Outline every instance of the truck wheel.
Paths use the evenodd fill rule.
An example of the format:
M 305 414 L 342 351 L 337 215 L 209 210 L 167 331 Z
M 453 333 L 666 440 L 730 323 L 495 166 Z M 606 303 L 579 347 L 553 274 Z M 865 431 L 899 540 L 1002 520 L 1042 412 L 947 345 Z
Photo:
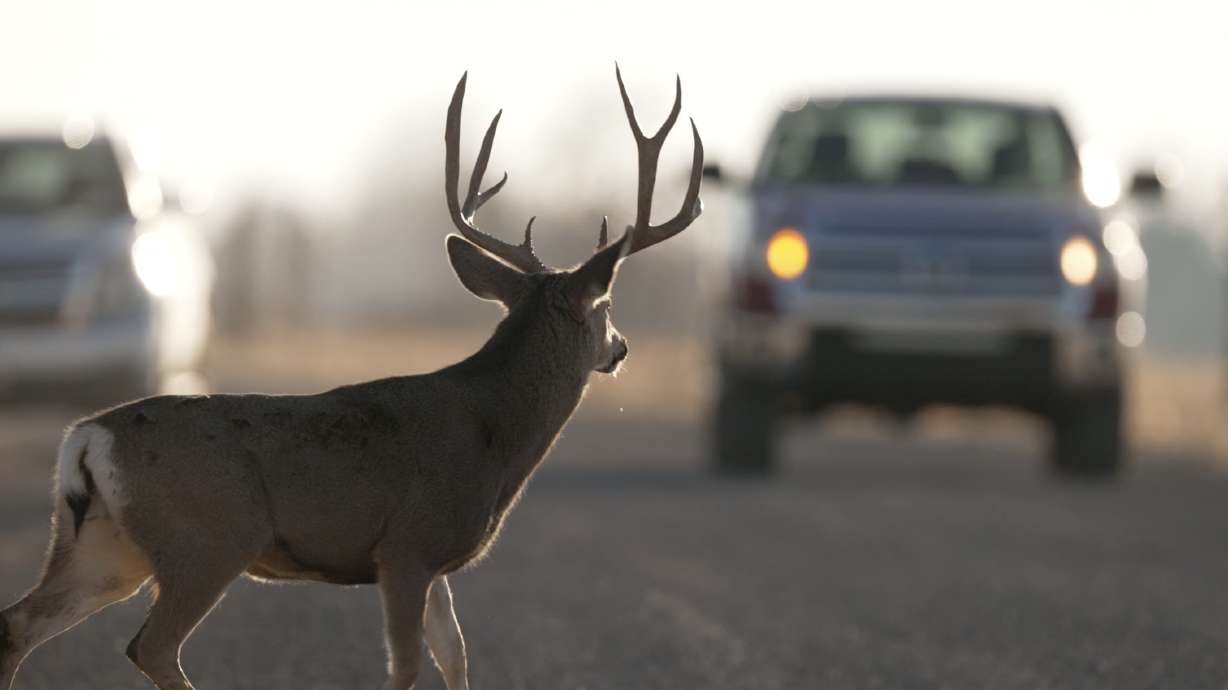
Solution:
M 774 468 L 775 452 L 775 435 L 778 416 L 776 397 L 765 385 L 744 381 L 740 381 L 727 377 L 723 382 L 711 421 L 713 452 L 712 467 L 718 474 L 748 476 L 769 474 Z
M 1123 464 L 1122 402 L 1120 392 L 1070 401 L 1053 421 L 1054 437 L 1051 453 L 1051 465 L 1057 473 L 1071 477 L 1108 478 L 1118 475 Z

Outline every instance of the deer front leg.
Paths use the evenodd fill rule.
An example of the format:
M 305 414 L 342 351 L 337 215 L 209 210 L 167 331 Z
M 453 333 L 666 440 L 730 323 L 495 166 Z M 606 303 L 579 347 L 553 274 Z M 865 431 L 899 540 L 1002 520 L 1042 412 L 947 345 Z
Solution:
M 465 644 L 459 624 L 455 616 L 450 588 L 446 577 L 441 575 L 435 578 L 430 587 L 424 625 L 426 641 L 435 662 L 445 680 L 448 690 L 468 690 L 467 673 L 467 662 Z
M 421 664 L 424 617 L 428 592 L 432 578 L 415 565 L 400 565 L 393 563 L 380 564 L 379 575 L 379 585 L 383 602 L 389 677 L 384 690 L 409 690 L 414 686 Z

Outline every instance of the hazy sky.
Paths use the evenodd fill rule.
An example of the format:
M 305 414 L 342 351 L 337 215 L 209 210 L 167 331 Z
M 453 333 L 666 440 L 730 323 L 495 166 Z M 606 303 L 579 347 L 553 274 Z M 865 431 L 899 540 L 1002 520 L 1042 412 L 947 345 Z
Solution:
M 1055 100 L 1068 111 L 1080 137 L 1096 137 L 1126 165 L 1151 152 L 1171 152 L 1185 162 L 1188 182 L 1205 204 L 1213 190 L 1228 189 L 1228 95 L 1221 72 L 1228 63 L 1228 11 L 1222 1 L 1040 1 L 1005 3 L 965 0 L 793 3 L 762 0 L 752 3 L 562 2 L 476 2 L 434 7 L 408 2 L 214 2 L 189 5 L 164 0 L 96 2 L 4 2 L 0 35 L 0 124 L 90 111 L 128 132 L 146 163 L 164 172 L 212 180 L 223 189 L 260 178 L 307 196 L 345 203 L 372 154 L 394 144 L 432 170 L 441 165 L 442 118 L 451 87 L 463 69 L 471 69 L 470 129 L 500 105 L 508 109 L 500 137 L 500 155 L 516 158 L 514 177 L 565 179 L 568 161 L 557 128 L 610 108 L 591 136 L 622 135 L 611 63 L 620 59 L 646 121 L 661 117 L 675 71 L 684 78 L 687 112 L 699 121 L 712 158 L 746 166 L 776 105 L 793 92 L 892 87 L 1026 95 Z

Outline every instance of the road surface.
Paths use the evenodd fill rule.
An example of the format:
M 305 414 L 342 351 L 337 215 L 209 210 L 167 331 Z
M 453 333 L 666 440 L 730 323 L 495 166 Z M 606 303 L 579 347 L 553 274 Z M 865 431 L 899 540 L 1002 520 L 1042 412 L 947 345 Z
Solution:
M 1063 484 L 1045 476 L 1035 446 L 956 439 L 923 442 L 900 434 L 839 439 L 808 432 L 793 435 L 781 476 L 768 482 L 720 481 L 701 472 L 702 443 L 693 429 L 628 423 L 615 426 L 579 421 L 569 429 L 507 525 L 503 538 L 486 562 L 453 578 L 459 616 L 467 637 L 474 689 L 911 688 L 953 689 L 1162 688 L 1222 690 L 1228 686 L 1228 476 L 1185 462 L 1145 462 L 1121 483 L 1109 486 Z M 383 671 L 379 601 L 374 589 L 313 585 L 265 586 L 240 580 L 187 644 L 183 664 L 200 689 L 331 690 L 380 687 Z M 12 600 L 34 580 L 47 534 L 48 481 L 56 441 L 68 411 L 0 410 L 0 599 Z M 148 687 L 121 653 L 141 623 L 144 603 L 135 600 L 113 607 L 33 653 L 17 682 L 19 690 L 135 689 Z M 418 687 L 442 689 L 440 677 L 428 663 Z

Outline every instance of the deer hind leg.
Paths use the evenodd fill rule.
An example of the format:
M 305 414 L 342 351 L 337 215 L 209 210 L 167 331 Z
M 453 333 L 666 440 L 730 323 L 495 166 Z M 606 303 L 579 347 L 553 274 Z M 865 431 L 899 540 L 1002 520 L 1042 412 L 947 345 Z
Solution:
M 444 677 L 448 690 L 468 690 L 467 675 L 467 661 L 464 639 L 454 612 L 452 597 L 446 577 L 441 575 L 435 578 L 430 587 L 424 623 L 424 632 L 428 647 L 437 666 Z
M 421 665 L 424 616 L 428 591 L 431 585 L 431 577 L 418 568 L 410 565 L 401 566 L 389 563 L 381 563 L 378 576 L 385 617 L 385 633 L 389 662 L 389 677 L 384 690 L 410 690 L 414 685 Z
M 159 549 L 159 557 L 154 566 L 155 598 L 146 621 L 128 646 L 126 655 L 159 690 L 193 690 L 180 665 L 180 652 L 185 641 L 222 597 L 226 589 L 244 570 L 256 554 L 214 545 L 201 553 L 185 554 L 186 549 Z
M 55 636 L 73 627 L 101 609 L 134 595 L 153 572 L 149 562 L 99 502 L 90 512 L 79 533 L 75 533 L 72 518 L 62 506 L 54 520 L 51 543 L 40 582 L 18 602 L 0 613 L 0 690 L 8 690 L 23 659 L 35 648 Z

